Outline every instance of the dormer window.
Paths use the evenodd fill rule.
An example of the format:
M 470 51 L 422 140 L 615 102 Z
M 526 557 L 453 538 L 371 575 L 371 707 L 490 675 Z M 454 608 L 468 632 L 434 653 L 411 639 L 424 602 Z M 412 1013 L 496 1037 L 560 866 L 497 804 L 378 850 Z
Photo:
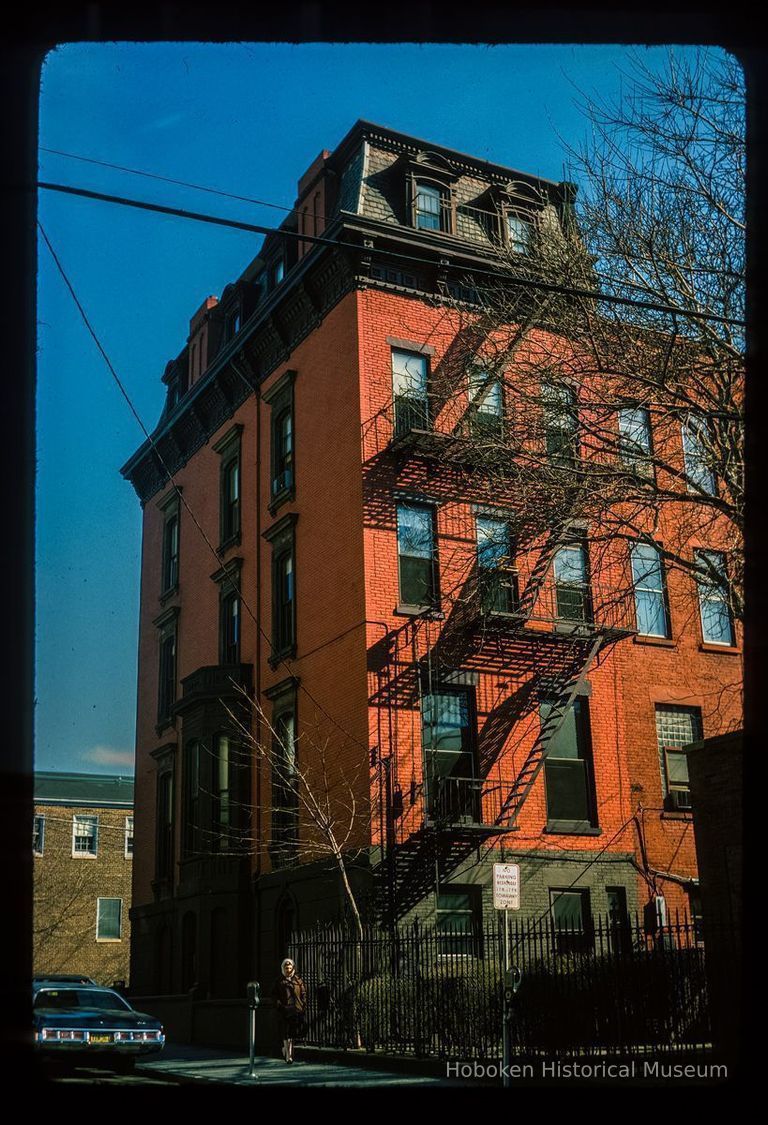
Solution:
M 280 284 L 283 280 L 285 275 L 285 263 L 284 258 L 281 257 L 273 264 L 271 272 L 271 287 L 273 288 Z
M 415 216 L 417 229 L 438 230 L 443 229 L 442 215 L 443 205 L 443 194 L 439 188 L 433 185 L 416 182 Z
M 440 231 L 453 234 L 455 225 L 453 187 L 459 176 L 448 160 L 436 153 L 420 153 L 415 159 L 405 160 L 411 225 L 419 230 Z
M 506 211 L 506 232 L 507 244 L 512 253 L 525 254 L 530 253 L 533 234 L 533 226 L 530 217 L 525 217 L 516 212 Z

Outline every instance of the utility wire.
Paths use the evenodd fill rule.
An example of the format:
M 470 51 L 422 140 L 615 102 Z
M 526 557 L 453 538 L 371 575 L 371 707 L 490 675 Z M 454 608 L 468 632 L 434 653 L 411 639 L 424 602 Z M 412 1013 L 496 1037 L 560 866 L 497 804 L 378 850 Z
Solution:
M 462 265 L 447 261 L 444 269 L 471 271 L 472 275 L 481 275 L 520 284 L 529 288 L 668 314 L 678 318 L 700 320 L 746 328 L 746 321 L 717 314 L 684 309 L 662 302 L 643 301 L 628 297 L 521 276 L 504 270 Z M 81 197 L 260 234 L 288 238 L 307 243 L 362 250 L 367 249 L 335 239 L 249 223 L 128 198 L 39 180 L 37 187 Z M 386 250 L 381 252 L 389 259 L 401 260 L 433 267 L 437 264 L 434 259 L 396 251 Z
M 60 150 L 41 146 L 40 151 L 56 154 L 71 159 L 104 167 L 159 181 L 200 191 L 289 213 L 293 213 L 297 209 L 263 200 L 173 178 L 166 176 L 83 156 L 70 153 Z
M 38 227 L 56 265 L 89 332 L 130 409 L 181 503 L 220 567 L 223 563 L 222 557 L 209 538 L 174 479 L 163 458 L 161 453 L 134 406 L 128 393 L 90 322 L 86 313 L 42 225 L 38 219 Z M 369 754 L 369 747 L 344 728 L 325 708 L 299 679 L 298 686 L 329 721 L 348 738 Z M 233 576 L 228 576 L 228 580 L 262 637 L 272 650 L 273 646 Z M 286 658 L 279 658 L 279 662 L 292 677 L 295 673 Z

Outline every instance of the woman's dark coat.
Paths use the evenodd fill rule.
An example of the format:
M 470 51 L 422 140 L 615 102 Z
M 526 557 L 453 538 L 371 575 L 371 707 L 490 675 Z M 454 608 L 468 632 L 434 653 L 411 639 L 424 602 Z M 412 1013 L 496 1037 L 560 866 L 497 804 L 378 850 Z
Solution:
M 306 989 L 302 980 L 295 973 L 290 977 L 280 977 L 273 990 L 273 996 L 275 1000 L 283 1039 L 290 1039 L 301 1038 L 304 1032 L 305 1024 L 306 998 Z

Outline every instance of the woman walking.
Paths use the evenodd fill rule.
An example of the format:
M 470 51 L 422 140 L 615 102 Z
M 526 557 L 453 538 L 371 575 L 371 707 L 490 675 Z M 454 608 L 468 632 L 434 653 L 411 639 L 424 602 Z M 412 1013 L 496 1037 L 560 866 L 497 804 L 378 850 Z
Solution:
M 276 984 L 272 994 L 276 1003 L 283 1041 L 282 1053 L 287 1064 L 292 1064 L 293 1040 L 303 1038 L 304 1030 L 306 1002 L 306 987 L 295 971 L 295 965 L 291 958 L 285 958 L 281 965 L 282 976 Z

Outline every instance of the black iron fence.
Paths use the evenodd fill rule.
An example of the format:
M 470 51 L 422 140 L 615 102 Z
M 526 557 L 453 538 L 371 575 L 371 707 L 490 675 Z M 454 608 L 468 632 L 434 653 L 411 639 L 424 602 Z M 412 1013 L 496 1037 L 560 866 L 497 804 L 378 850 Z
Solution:
M 587 930 L 559 927 L 551 920 L 511 921 L 509 929 L 510 962 L 522 970 L 522 982 L 514 1000 L 509 1034 L 513 1055 L 560 1054 L 583 1056 L 708 1050 L 712 1041 L 705 966 L 706 954 L 697 923 L 685 917 L 649 934 L 640 919 L 597 919 Z M 308 1044 L 340 1048 L 362 1047 L 385 1052 L 447 1058 L 497 1058 L 502 1050 L 504 963 L 504 922 L 495 922 L 478 929 L 460 925 L 452 929 L 415 924 L 392 931 L 366 926 L 362 939 L 336 926 L 293 934 L 289 949 L 309 990 Z

